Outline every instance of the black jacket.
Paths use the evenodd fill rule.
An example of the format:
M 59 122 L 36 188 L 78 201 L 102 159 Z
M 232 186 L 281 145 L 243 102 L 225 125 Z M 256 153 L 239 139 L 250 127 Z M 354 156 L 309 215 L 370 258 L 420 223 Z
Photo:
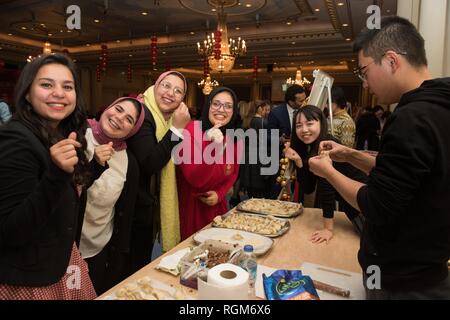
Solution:
M 300 202 L 304 202 L 304 196 L 313 192 L 317 186 L 315 203 L 315 207 L 321 208 L 323 213 L 323 218 L 333 218 L 336 205 L 336 201 L 339 201 L 341 205 L 341 211 L 343 207 L 352 212 L 345 212 L 349 217 L 351 219 L 358 214 L 356 210 L 352 210 L 350 205 L 343 200 L 329 182 L 325 179 L 317 176 L 309 170 L 308 159 L 302 159 L 303 164 L 303 168 L 296 168 L 299 185 L 298 196 Z M 352 179 L 362 182 L 367 182 L 367 176 L 361 171 L 346 163 L 333 162 L 334 168 L 344 175 Z M 324 140 L 332 140 L 338 143 L 341 141 L 330 135 L 327 135 Z
M 400 289 L 422 289 L 442 281 L 448 274 L 447 262 L 450 256 L 450 78 L 426 81 L 417 89 L 403 95 L 393 115 L 388 119 L 383 131 L 380 151 L 366 187 L 361 188 L 357 196 L 359 206 L 366 219 L 359 255 L 359 260 L 364 271 L 371 265 L 378 265 L 381 269 L 381 284 L 383 288 Z
M 172 150 L 181 140 L 169 130 L 165 135 L 162 140 L 158 143 L 156 136 L 156 124 L 154 118 L 146 106 L 145 111 L 145 119 L 143 124 L 138 133 L 127 141 L 128 148 L 135 156 L 140 170 L 138 194 L 135 209 L 135 222 L 141 225 L 154 226 L 158 229 L 159 221 L 159 192 L 160 172 L 170 159 Z
M 54 165 L 50 157 L 49 151 L 30 130 L 18 121 L 13 120 L 0 128 L 0 283 L 9 285 L 26 286 L 45 286 L 57 283 L 66 272 L 69 262 L 77 228 L 79 209 L 79 198 L 73 185 L 71 176 Z

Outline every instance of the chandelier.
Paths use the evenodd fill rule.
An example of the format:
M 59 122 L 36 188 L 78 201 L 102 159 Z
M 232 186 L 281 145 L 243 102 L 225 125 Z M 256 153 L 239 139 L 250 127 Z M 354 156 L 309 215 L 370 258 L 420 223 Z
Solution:
M 216 80 L 211 80 L 211 76 L 208 74 L 206 77 L 199 82 L 198 83 L 199 88 L 201 88 L 204 95 L 209 95 L 212 90 L 217 86 L 219 85 L 218 81 Z
M 49 43 L 48 41 L 44 43 L 43 52 L 45 54 L 51 54 L 52 52 L 50 41 Z
M 303 87 L 312 83 L 305 77 L 302 78 L 302 73 L 301 68 L 298 68 L 296 72 L 295 80 L 290 77 L 286 81 L 287 86 L 291 86 L 291 85 L 295 84 L 299 85 Z
M 198 49 L 198 54 L 207 57 L 210 68 L 214 71 L 219 72 L 228 72 L 233 68 L 235 60 L 237 57 L 245 55 L 247 50 L 245 42 L 240 37 L 236 40 L 232 39 L 233 38 L 228 39 L 226 20 L 226 14 L 223 8 L 223 1 L 221 1 L 220 8 L 218 11 L 218 20 L 217 31 L 208 36 L 201 46 L 199 42 L 197 43 Z

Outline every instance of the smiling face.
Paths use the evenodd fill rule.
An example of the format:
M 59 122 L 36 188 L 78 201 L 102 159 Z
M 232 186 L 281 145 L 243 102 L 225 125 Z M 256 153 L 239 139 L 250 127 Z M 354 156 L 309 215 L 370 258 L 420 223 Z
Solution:
M 213 126 L 219 123 L 221 127 L 229 123 L 233 115 L 234 106 L 233 105 L 233 99 L 230 93 L 225 91 L 222 91 L 216 95 L 212 98 L 211 103 L 209 110 L 208 116 L 209 120 Z
M 65 66 L 60 64 L 52 63 L 41 67 L 31 85 L 29 92 L 26 97 L 27 101 L 32 105 L 34 111 L 41 117 L 49 121 L 52 126 L 56 128 L 61 121 L 69 116 L 74 110 L 76 106 L 76 95 L 74 79 L 70 70 Z
M 108 137 L 117 139 L 124 138 L 129 134 L 134 127 L 138 118 L 138 113 L 135 107 L 131 101 L 127 100 L 123 100 L 114 105 L 103 112 L 100 119 L 100 125 L 103 131 Z
M 169 74 L 163 79 L 155 89 L 155 99 L 157 103 L 159 108 L 163 114 L 172 114 L 178 107 L 182 101 L 184 97 L 186 88 L 184 86 L 184 81 L 179 77 L 173 74 Z
M 296 119 L 296 126 L 295 128 L 297 136 L 302 142 L 306 144 L 310 144 L 317 140 L 320 134 L 321 126 L 319 121 L 313 119 L 311 120 L 307 120 L 304 114 L 300 112 Z

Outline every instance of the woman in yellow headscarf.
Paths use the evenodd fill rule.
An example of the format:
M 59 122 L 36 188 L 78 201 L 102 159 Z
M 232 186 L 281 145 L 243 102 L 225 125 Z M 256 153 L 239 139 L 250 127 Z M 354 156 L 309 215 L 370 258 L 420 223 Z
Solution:
M 174 247 L 180 240 L 180 229 L 175 168 L 171 158 L 171 151 L 182 139 L 182 130 L 190 120 L 189 110 L 183 102 L 187 87 L 186 79 L 181 73 L 174 71 L 169 71 L 162 74 L 152 86 L 146 90 L 143 96 L 145 105 L 145 120 L 139 132 L 128 141 L 128 146 L 135 156 L 139 164 L 141 174 L 140 178 L 138 196 L 135 211 L 136 218 L 133 224 L 131 244 L 131 266 L 133 272 L 150 263 L 153 244 L 157 235 L 160 234 L 163 251 L 167 251 Z

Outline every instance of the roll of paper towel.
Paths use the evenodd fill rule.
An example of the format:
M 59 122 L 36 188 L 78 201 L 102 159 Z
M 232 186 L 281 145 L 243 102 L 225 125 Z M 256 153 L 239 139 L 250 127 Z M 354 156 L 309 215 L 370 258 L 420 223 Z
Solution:
M 198 295 L 199 299 L 208 300 L 248 300 L 248 272 L 236 265 L 226 263 L 215 266 L 208 271 L 207 283 L 199 278 L 198 281 Z

